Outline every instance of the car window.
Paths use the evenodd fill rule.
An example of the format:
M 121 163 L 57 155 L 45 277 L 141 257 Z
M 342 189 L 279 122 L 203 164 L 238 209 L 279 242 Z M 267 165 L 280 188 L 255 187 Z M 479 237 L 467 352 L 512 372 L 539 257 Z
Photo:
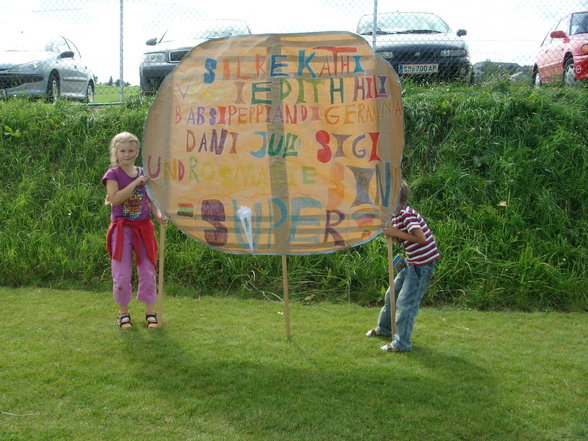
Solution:
M 77 47 L 72 41 L 67 38 L 63 37 L 66 42 L 69 49 L 70 50 L 74 52 L 74 57 L 77 58 L 81 58 L 81 55 Z
M 59 52 L 61 53 L 72 50 L 64 37 L 58 37 L 57 41 L 59 42 Z
M 585 13 L 576 13 L 572 15 L 571 20 L 570 27 L 570 31 L 569 35 L 574 35 L 582 33 L 588 33 L 588 13 L 584 12 Z
M 70 50 L 70 49 L 65 40 L 61 37 L 57 37 L 47 41 L 43 48 L 45 51 L 52 52 L 58 54 L 62 53 L 62 52 Z
M 560 30 L 564 31 L 567 35 L 571 35 L 570 30 L 570 16 L 566 16 L 561 20 L 557 29 L 555 30 Z
M 550 35 L 553 31 L 557 30 L 560 22 L 559 20 L 557 23 L 550 28 L 541 46 L 546 46 L 551 45 L 551 44 L 553 40 Z
M 7 51 L 42 51 L 46 50 L 46 41 L 45 41 L 32 33 L 24 32 L 11 33 L 9 32 L 0 32 L 0 50 Z
M 174 26 L 169 29 L 161 39 L 160 42 L 180 41 L 189 40 L 205 40 L 217 38 L 221 38 L 240 35 L 247 35 L 251 33 L 246 23 L 238 21 L 226 20 L 219 20 L 209 23 L 204 23 L 196 25 L 193 24 L 188 26 L 180 24 Z
M 450 31 L 449 27 L 442 19 L 435 15 L 430 13 L 395 13 L 393 14 L 379 14 L 377 17 L 377 23 L 376 32 L 382 34 L 424 33 L 446 33 Z M 365 16 L 360 19 L 358 26 L 358 33 L 364 35 L 368 35 L 372 33 L 373 21 L 373 16 Z
M 44 50 L 50 52 L 59 53 L 60 51 L 60 45 L 58 40 L 57 39 L 53 39 L 46 42 L 45 47 L 44 45 Z

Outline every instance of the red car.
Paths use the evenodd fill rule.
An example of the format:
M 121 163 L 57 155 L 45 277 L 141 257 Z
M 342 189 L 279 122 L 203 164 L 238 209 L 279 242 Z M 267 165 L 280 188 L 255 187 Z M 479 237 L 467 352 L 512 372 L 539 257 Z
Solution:
M 532 75 L 534 84 L 536 88 L 547 83 L 562 82 L 567 85 L 573 85 L 578 81 L 588 81 L 588 11 L 571 13 L 560 19 L 547 35 L 543 41 L 534 66 Z

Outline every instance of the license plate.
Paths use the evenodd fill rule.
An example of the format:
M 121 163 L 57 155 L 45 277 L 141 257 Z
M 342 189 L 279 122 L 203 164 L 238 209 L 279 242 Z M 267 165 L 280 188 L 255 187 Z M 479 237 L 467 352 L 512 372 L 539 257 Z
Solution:
M 438 72 L 439 64 L 400 64 L 399 67 L 399 74 L 430 74 Z

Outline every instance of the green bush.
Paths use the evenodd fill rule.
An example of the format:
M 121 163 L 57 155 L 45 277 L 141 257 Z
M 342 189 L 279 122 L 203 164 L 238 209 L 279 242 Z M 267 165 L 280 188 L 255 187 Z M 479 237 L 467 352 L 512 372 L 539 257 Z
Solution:
M 588 310 L 588 251 L 588 187 L 587 183 L 588 93 L 587 89 L 503 87 L 499 90 L 461 86 L 422 87 L 406 85 L 403 93 L 406 127 L 406 144 L 403 160 L 403 173 L 411 185 L 411 203 L 428 219 L 440 245 L 442 258 L 425 302 L 434 306 L 447 304 L 480 309 L 559 310 Z M 110 286 L 110 269 L 103 239 L 108 225 L 109 208 L 103 204 L 105 193 L 100 181 L 108 165 L 108 142 L 115 133 L 126 130 L 141 136 L 150 102 L 136 101 L 119 106 L 89 107 L 63 103 L 56 105 L 30 101 L 11 100 L 0 102 L 0 180 L 0 256 L 0 283 L 6 286 L 34 285 L 50 287 L 106 289 Z M 280 257 L 222 254 L 190 239 L 170 225 L 166 237 L 166 291 L 180 295 L 231 295 L 276 298 L 282 294 L 281 261 Z M 334 254 L 288 257 L 290 296 L 299 300 L 308 299 L 369 304 L 380 303 L 388 279 L 386 242 L 380 237 L 370 243 Z

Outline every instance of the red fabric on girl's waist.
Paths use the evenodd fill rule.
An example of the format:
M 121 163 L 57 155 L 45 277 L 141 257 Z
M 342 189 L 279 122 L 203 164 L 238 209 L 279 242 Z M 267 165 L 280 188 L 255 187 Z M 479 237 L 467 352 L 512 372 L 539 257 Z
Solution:
M 140 257 L 141 238 L 145 246 L 147 258 L 155 265 L 157 258 L 157 243 L 155 237 L 155 231 L 153 222 L 149 219 L 138 221 L 130 221 L 126 219 L 121 219 L 111 222 L 107 235 L 106 241 L 107 249 L 109 255 L 112 259 L 120 261 L 123 249 L 124 237 L 123 227 L 127 227 L 131 228 L 133 235 L 133 247 L 135 255 L 135 260 L 137 265 L 141 264 Z M 111 240 L 116 226 L 116 240 L 115 249 L 112 250 Z

